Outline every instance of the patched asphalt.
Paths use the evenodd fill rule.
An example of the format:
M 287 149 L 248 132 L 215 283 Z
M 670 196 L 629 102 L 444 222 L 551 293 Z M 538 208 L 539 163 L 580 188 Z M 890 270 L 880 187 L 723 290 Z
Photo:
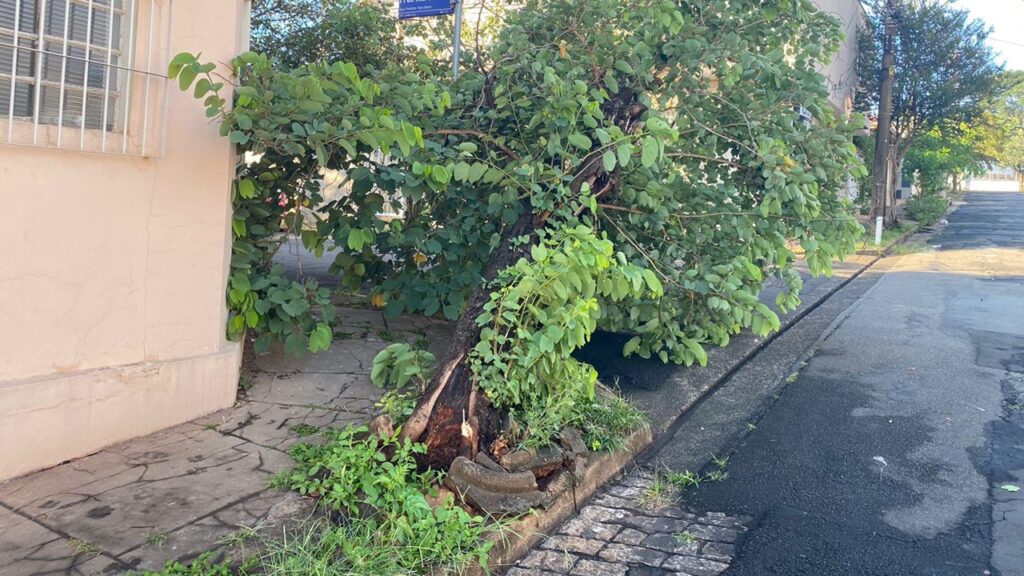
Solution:
M 651 460 L 659 466 L 680 470 L 702 467 L 711 453 L 730 456 L 727 479 L 687 491 L 680 499 L 686 508 L 754 518 L 726 575 L 1024 575 L 1024 496 L 1001 488 L 1024 483 L 1024 194 L 972 194 L 923 252 L 889 259 L 839 292 L 757 355 L 680 420 L 672 437 Z

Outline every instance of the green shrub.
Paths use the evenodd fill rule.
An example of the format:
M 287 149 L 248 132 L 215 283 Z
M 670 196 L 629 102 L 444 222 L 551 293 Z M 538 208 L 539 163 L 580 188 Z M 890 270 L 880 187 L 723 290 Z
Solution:
M 924 195 L 922 196 L 917 196 L 909 200 L 906 205 L 906 211 L 907 217 L 917 222 L 923 226 L 929 226 L 934 224 L 944 215 L 948 208 L 949 204 L 946 199 L 936 195 Z
M 271 553 L 263 560 L 267 572 L 278 574 L 424 574 L 439 569 L 446 573 L 462 571 L 474 561 L 485 565 L 491 543 L 483 541 L 485 532 L 492 527 L 483 517 L 472 515 L 458 505 L 451 496 L 432 506 L 425 495 L 435 492 L 441 477 L 436 471 L 418 472 L 415 456 L 425 452 L 425 445 L 400 440 L 395 436 L 384 438 L 367 434 L 367 427 L 350 427 L 328 432 L 329 442 L 316 445 L 298 445 L 291 450 L 297 467 L 278 480 L 278 484 L 308 495 L 318 495 L 323 505 L 351 519 L 339 524 L 313 526 L 305 536 L 271 544 Z

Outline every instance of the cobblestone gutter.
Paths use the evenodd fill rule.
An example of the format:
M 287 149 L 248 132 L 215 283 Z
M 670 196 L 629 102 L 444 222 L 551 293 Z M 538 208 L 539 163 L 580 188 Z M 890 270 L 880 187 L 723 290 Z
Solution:
M 718 513 L 694 514 L 675 504 L 651 502 L 644 496 L 651 491 L 656 478 L 647 470 L 634 470 L 601 490 L 574 518 L 559 527 L 507 572 L 507 576 L 535 576 L 561 574 L 588 576 L 621 576 L 640 574 L 676 574 L 682 576 L 715 576 L 726 570 L 734 556 L 736 543 L 746 531 L 749 518 L 733 517 Z

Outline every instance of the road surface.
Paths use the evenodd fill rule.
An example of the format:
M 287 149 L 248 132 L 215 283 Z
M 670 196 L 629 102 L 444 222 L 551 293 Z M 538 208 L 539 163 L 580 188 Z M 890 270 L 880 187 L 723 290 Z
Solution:
M 728 478 L 685 491 L 681 503 L 690 510 L 750 518 L 726 575 L 1024 575 L 1024 492 L 1012 491 L 1024 485 L 1024 193 L 973 193 L 923 251 L 882 261 L 875 277 L 865 277 L 853 303 L 835 319 L 788 382 L 770 393 L 762 414 L 745 414 L 736 406 L 758 404 L 759 392 L 744 392 L 742 382 L 728 382 L 697 407 L 653 460 L 660 466 L 681 471 L 702 461 L 693 454 L 718 437 L 731 442 L 714 448 L 719 456 L 729 453 Z M 751 369 L 768 358 L 754 358 Z

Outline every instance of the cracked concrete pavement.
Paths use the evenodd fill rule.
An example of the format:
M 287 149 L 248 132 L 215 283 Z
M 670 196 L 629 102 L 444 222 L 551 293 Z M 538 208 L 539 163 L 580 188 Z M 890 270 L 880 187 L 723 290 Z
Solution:
M 425 338 L 435 351 L 446 342 L 450 328 L 445 322 L 415 317 L 385 320 L 379 311 L 345 307 L 339 311 L 346 337 L 337 341 L 327 353 L 299 358 L 288 357 L 278 350 L 257 359 L 248 389 L 234 407 L 152 435 L 125 442 L 59 466 L 0 483 L 0 575 L 13 576 L 121 574 L 131 570 L 161 568 L 167 560 L 188 560 L 206 551 L 233 552 L 230 537 L 250 527 L 277 534 L 286 523 L 302 521 L 311 511 L 311 501 L 292 493 L 267 489 L 272 475 L 291 466 L 287 450 L 313 427 L 343 426 L 368 420 L 382 392 L 368 381 L 374 355 L 395 340 L 412 342 Z

